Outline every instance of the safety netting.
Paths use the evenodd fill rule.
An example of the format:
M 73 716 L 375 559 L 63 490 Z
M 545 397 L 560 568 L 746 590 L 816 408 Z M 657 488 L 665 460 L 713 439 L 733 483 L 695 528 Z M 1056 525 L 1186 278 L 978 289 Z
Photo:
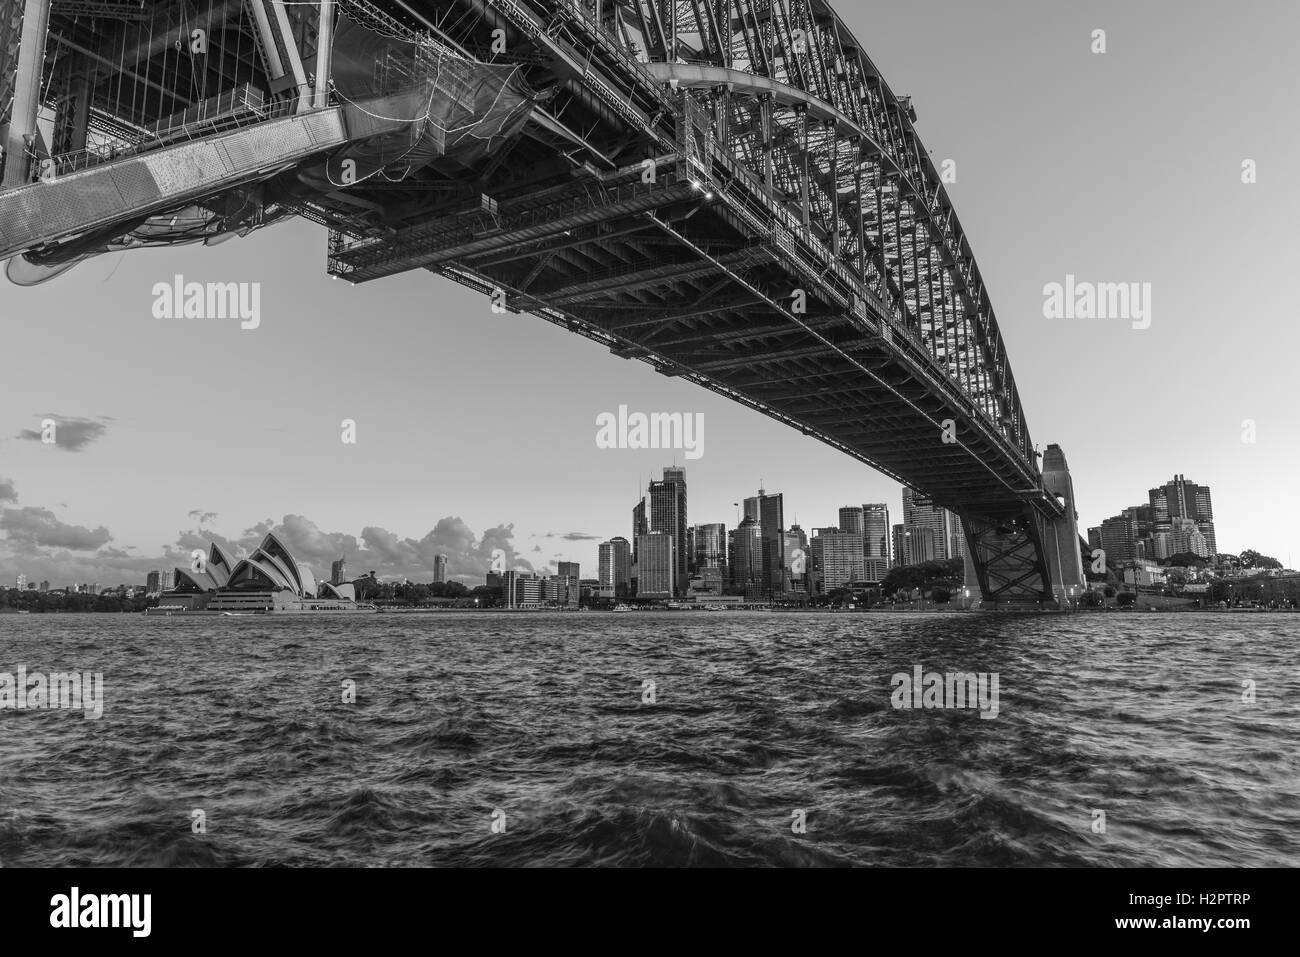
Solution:
M 340 14 L 332 47 L 332 89 L 345 114 L 348 131 L 354 142 L 340 152 L 328 166 L 330 183 L 340 186 L 375 178 L 398 182 L 442 158 L 470 166 L 522 129 L 535 98 L 523 79 L 518 65 L 482 63 L 465 57 L 430 37 L 411 39 L 381 32 Z M 354 163 L 343 174 L 346 159 Z

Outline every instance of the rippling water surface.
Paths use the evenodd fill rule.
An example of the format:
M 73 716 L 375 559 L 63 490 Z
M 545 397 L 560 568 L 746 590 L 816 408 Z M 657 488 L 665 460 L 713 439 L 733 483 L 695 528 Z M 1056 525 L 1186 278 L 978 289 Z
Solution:
M 103 672 L 106 704 L 100 721 L 67 711 L 0 711 L 0 865 L 911 865 L 1300 865 L 1300 671 L 1296 666 L 1300 617 L 1281 615 L 923 615 L 446 613 L 411 616 L 188 620 L 99 615 L 0 616 L 0 670 Z M 894 710 L 890 676 L 919 664 L 927 670 L 999 673 L 1000 713 L 990 721 L 969 710 Z M 356 703 L 342 703 L 343 680 L 356 681 Z M 206 834 L 191 833 L 194 809 L 205 812 Z M 806 815 L 807 834 L 791 831 L 796 810 Z M 1256 682 L 1254 704 L 1241 700 L 1246 679 Z M 1094 810 L 1105 811 L 1105 834 L 1094 833 Z M 654 704 L 642 703 L 646 681 L 654 681 Z

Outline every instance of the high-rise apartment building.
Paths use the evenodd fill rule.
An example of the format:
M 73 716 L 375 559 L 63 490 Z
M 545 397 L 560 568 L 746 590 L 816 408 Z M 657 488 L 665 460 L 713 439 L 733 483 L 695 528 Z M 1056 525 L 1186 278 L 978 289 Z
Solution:
M 1153 513 L 1154 522 L 1170 522 L 1177 517 L 1195 522 L 1198 530 L 1206 540 L 1206 547 L 1210 556 L 1217 554 L 1217 549 L 1210 487 L 1198 484 L 1186 479 L 1183 474 L 1176 474 L 1170 481 L 1159 487 L 1149 490 L 1149 500 Z
M 448 556 L 444 554 L 439 554 L 435 556 L 434 565 L 434 583 L 443 583 L 447 581 L 448 563 Z

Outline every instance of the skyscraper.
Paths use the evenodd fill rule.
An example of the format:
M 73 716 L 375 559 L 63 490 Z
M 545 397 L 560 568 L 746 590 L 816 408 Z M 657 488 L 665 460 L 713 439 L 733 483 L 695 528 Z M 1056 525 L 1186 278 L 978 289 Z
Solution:
M 891 534 L 889 511 L 887 505 L 882 502 L 862 505 L 863 518 L 864 558 L 864 578 L 876 582 L 884 579 L 890 566 L 891 552 L 890 534 Z
M 629 592 L 631 580 L 631 544 L 620 536 L 600 544 L 598 548 L 599 571 L 598 576 L 598 585 L 602 597 L 625 597 Z
M 1205 539 L 1205 545 L 1210 556 L 1217 554 L 1217 549 L 1210 487 L 1199 485 L 1187 479 L 1181 474 L 1176 474 L 1170 481 L 1159 487 L 1149 490 L 1149 499 L 1155 523 L 1172 523 L 1172 519 L 1179 518 L 1192 521 Z
M 838 509 L 838 529 L 842 532 L 851 532 L 862 533 L 864 526 L 864 511 L 862 507 L 854 506 L 845 506 Z
M 447 581 L 448 560 L 448 556 L 444 554 L 439 554 L 435 556 L 434 567 L 434 583 L 443 583 Z
M 747 516 L 733 533 L 730 561 L 731 580 L 733 591 L 739 592 L 752 599 L 762 596 L 767 590 L 763 583 L 765 579 L 763 564 L 763 544 L 761 527 L 754 518 Z
M 644 495 L 632 511 L 632 535 L 631 539 L 633 564 L 639 559 L 638 544 L 640 536 L 649 532 L 649 526 L 647 518 L 647 505 Z
M 836 529 L 814 529 L 813 536 L 809 544 L 820 592 L 827 594 L 852 582 L 863 580 L 865 563 L 863 537 L 860 532 L 847 532 Z
M 697 568 L 724 567 L 727 559 L 727 537 L 725 524 L 720 523 L 709 523 L 696 526 L 693 538 L 695 550 L 694 562 Z
M 908 488 L 904 487 L 902 491 L 903 505 L 903 525 L 907 526 L 929 528 L 932 533 L 933 558 L 925 560 L 940 560 L 948 558 L 949 525 L 946 511 L 933 505 L 929 498 Z
M 27 576 L 24 574 L 18 574 L 16 577 L 16 588 L 21 591 L 26 590 L 27 582 Z
M 747 520 L 754 520 L 760 531 L 761 553 L 761 592 L 768 595 L 782 591 L 784 586 L 784 575 L 783 570 L 785 562 L 783 534 L 783 493 L 767 494 L 763 489 L 759 489 L 757 496 L 745 498 L 745 515 Z
M 917 525 L 895 524 L 893 528 L 895 563 L 900 566 L 909 566 L 939 560 L 939 548 L 934 528 L 928 525 Z
M 576 580 L 580 580 L 580 564 L 576 562 L 559 562 L 557 565 L 557 575 L 571 577 Z
M 347 581 L 346 560 L 344 556 L 332 563 L 330 582 L 333 585 L 343 584 Z
M 637 596 L 644 598 L 671 598 L 673 594 L 677 563 L 674 537 L 665 531 L 653 531 L 639 536 L 638 549 L 638 573 Z
M 662 481 L 651 481 L 649 488 L 650 510 L 650 532 L 664 532 L 673 538 L 675 566 L 675 573 L 672 588 L 674 593 L 684 592 L 687 579 L 687 488 L 684 467 L 664 467 Z
M 923 552 L 930 556 L 926 561 L 940 561 L 963 557 L 965 553 L 965 543 L 964 534 L 959 517 L 948 510 L 934 505 L 928 497 L 905 487 L 903 491 L 903 526 L 910 528 L 928 528 L 931 533 L 930 537 L 911 535 L 910 539 L 918 553 Z M 904 565 L 917 563 L 903 560 L 895 548 L 895 564 Z

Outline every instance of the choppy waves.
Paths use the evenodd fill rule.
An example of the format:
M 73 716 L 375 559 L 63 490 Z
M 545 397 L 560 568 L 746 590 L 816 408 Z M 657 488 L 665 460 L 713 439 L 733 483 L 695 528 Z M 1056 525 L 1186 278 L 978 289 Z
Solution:
M 0 670 L 103 672 L 106 705 L 99 721 L 68 711 L 0 711 L 0 864 L 12 866 L 564 866 L 1005 866 L 1298 865 L 1300 857 L 1300 672 L 1295 668 L 1297 618 L 1267 615 L 893 616 L 693 613 L 654 615 L 444 613 L 391 619 L 176 620 L 118 616 L 10 616 L 0 622 Z M 999 673 L 1001 709 L 992 721 L 971 710 L 894 709 L 890 676 L 918 665 L 929 670 Z M 355 681 L 355 703 L 344 702 L 343 682 Z M 1246 680 L 1255 681 L 1255 702 L 1242 700 Z

